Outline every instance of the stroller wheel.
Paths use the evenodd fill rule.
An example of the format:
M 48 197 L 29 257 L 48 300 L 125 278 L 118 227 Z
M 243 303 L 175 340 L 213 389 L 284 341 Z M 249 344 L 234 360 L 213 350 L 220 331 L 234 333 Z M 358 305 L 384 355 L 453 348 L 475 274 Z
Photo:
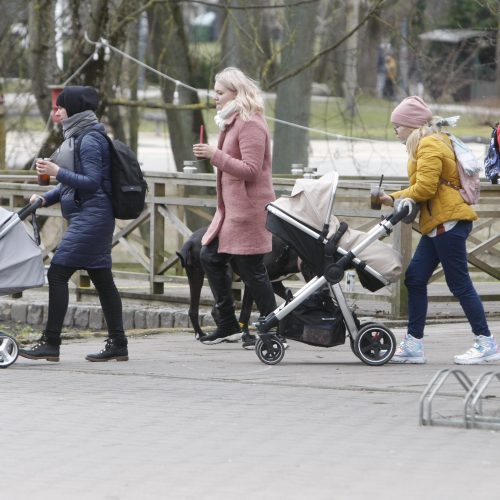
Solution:
M 375 323 L 370 323 L 361 327 L 358 333 L 357 339 L 355 339 L 352 345 L 353 351 L 358 358 L 366 364 L 373 366 L 378 366 L 387 363 L 392 357 L 396 348 L 396 340 L 392 332 L 383 325 Z
M 17 342 L 13 338 L 6 334 L 0 331 L 0 368 L 6 368 L 14 363 L 17 359 L 19 352 L 19 348 Z
M 270 365 L 274 365 L 279 363 L 283 359 L 285 352 L 285 348 L 281 341 L 274 335 L 267 336 L 263 334 L 256 342 L 255 348 L 257 355 L 261 361 L 265 364 Z

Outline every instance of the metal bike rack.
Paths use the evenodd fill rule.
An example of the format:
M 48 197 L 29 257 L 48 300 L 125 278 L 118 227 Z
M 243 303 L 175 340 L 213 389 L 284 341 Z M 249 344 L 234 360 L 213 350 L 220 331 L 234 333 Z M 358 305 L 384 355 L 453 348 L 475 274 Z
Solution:
M 500 371 L 494 372 L 490 371 L 483 374 L 473 384 L 469 377 L 460 369 L 443 369 L 436 373 L 424 391 L 420 399 L 419 408 L 419 421 L 420 425 L 439 425 L 456 427 L 475 428 L 500 429 L 500 399 L 499 402 L 499 408 L 495 415 L 488 415 L 484 413 L 483 402 L 487 399 L 495 398 L 495 396 L 485 394 L 486 389 L 496 378 L 500 383 Z M 432 403 L 450 376 L 452 376 L 457 380 L 464 391 L 465 395 L 462 401 L 462 412 L 456 416 L 440 417 L 433 417 L 432 412 Z M 441 396 L 449 396 L 456 397 L 457 395 L 444 394 L 441 392 Z
M 484 400 L 493 397 L 484 393 L 486 389 L 495 378 L 500 382 L 500 371 L 495 372 L 491 371 L 483 374 L 479 377 L 474 385 L 468 393 L 464 401 L 464 414 L 465 424 L 467 428 L 483 428 L 500 430 L 500 400 L 498 403 L 499 408 L 496 415 L 484 415 L 482 404 Z

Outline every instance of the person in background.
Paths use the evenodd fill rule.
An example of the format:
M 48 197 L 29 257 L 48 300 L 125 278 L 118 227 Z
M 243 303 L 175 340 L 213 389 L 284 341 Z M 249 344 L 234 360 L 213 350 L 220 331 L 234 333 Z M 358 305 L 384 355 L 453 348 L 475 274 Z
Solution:
M 77 270 L 86 269 L 98 293 L 109 335 L 104 348 L 101 352 L 85 356 L 88 361 L 128 360 L 127 339 L 123 330 L 122 303 L 112 275 L 111 245 L 115 222 L 110 196 L 111 188 L 111 170 L 109 144 L 104 136 L 104 126 L 100 124 L 95 113 L 99 98 L 97 89 L 87 86 L 67 86 L 58 97 L 56 115 L 62 122 L 64 141 L 60 147 L 52 156 L 53 161 L 37 160 L 37 172 L 55 177 L 59 184 L 42 196 L 32 195 L 30 202 L 42 197 L 42 206 L 51 206 L 59 201 L 63 217 L 68 221 L 68 226 L 51 262 L 47 275 L 49 290 L 48 319 L 40 340 L 30 348 L 20 350 L 20 356 L 35 360 L 59 361 L 62 328 L 69 301 L 68 281 Z M 85 131 L 79 150 L 75 151 L 76 139 Z
M 385 71 L 385 80 L 383 90 L 383 97 L 389 99 L 393 99 L 395 96 L 396 86 L 397 70 L 397 66 L 396 61 L 392 54 L 387 54 L 384 59 Z
M 264 105 L 258 86 L 238 68 L 228 67 L 216 75 L 214 88 L 217 113 L 214 119 L 220 130 L 217 147 L 207 144 L 195 144 L 192 151 L 197 158 L 208 158 L 217 169 L 217 207 L 215 215 L 202 241 L 201 262 L 206 274 L 215 299 L 215 307 L 219 318 L 217 329 L 213 334 L 200 338 L 201 342 L 207 344 L 238 340 L 243 336 L 236 318 L 229 261 L 235 261 L 242 280 L 250 289 L 261 315 L 265 316 L 276 308 L 276 301 L 263 260 L 264 254 L 272 250 L 272 237 L 265 227 L 267 204 L 275 199 L 272 181 L 270 135 L 263 114 Z M 244 338 L 243 347 L 252 347 L 255 343 L 255 335 Z
M 449 138 L 440 128 L 447 124 L 445 120 L 434 116 L 427 105 L 420 97 L 412 96 L 403 100 L 392 112 L 391 119 L 396 135 L 406 147 L 409 157 L 408 163 L 409 187 L 390 195 L 384 194 L 380 197 L 382 204 L 392 206 L 395 199 L 410 198 L 420 205 L 419 225 L 422 236 L 406 272 L 405 283 L 408 290 L 408 324 L 407 333 L 391 361 L 398 363 L 426 363 L 423 339 L 428 306 L 427 285 L 436 267 L 441 263 L 449 289 L 459 301 L 475 335 L 473 346 L 467 352 L 453 357 L 456 364 L 478 364 L 500 360 L 500 354 L 495 340 L 489 329 L 482 303 L 473 285 L 468 271 L 466 241 L 472 229 L 472 222 L 478 218 L 473 208 L 464 201 L 458 189 L 460 182 L 455 155 Z

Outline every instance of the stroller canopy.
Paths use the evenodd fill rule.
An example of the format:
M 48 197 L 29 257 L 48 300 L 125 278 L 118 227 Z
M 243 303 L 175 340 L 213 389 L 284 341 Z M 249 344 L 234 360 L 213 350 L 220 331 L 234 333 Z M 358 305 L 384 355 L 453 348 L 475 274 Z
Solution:
M 44 283 L 44 269 L 42 256 L 40 248 L 30 236 L 26 230 L 25 226 L 15 213 L 10 212 L 0 207 L 0 294 L 11 294 L 19 292 L 29 288 L 42 286 Z
M 329 216 L 328 211 L 330 201 L 335 195 L 338 183 L 339 176 L 337 172 L 330 172 L 317 179 L 297 179 L 290 195 L 291 196 L 283 196 L 276 200 L 273 204 L 297 219 L 312 227 L 321 231 Z

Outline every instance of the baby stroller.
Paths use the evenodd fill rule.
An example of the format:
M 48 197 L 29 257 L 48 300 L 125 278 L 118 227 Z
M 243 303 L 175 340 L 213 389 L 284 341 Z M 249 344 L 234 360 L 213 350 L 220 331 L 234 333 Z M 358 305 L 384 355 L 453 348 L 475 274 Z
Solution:
M 399 204 L 400 209 L 384 218 L 367 233 L 352 229 L 332 215 L 336 189 L 338 184 L 338 174 L 333 172 L 318 179 L 301 179 L 297 180 L 290 196 L 284 196 L 267 206 L 267 229 L 293 247 L 301 258 L 314 273 L 315 277 L 298 291 L 295 296 L 289 295 L 285 303 L 257 322 L 258 336 L 256 344 L 256 354 L 262 362 L 269 365 L 277 364 L 284 358 L 285 349 L 281 337 L 317 346 L 328 347 L 344 344 L 347 331 L 354 354 L 364 363 L 374 366 L 382 365 L 388 362 L 394 354 L 396 343 L 393 333 L 382 324 L 371 322 L 361 324 L 347 305 L 340 283 L 347 268 L 354 268 L 362 285 L 372 292 L 398 280 L 402 270 L 401 255 L 389 246 L 377 240 L 391 233 L 394 226 L 401 220 L 409 223 L 416 216 L 416 205 L 409 201 Z
M 29 288 L 42 286 L 44 282 L 44 269 L 42 255 L 39 245 L 39 237 L 34 214 L 41 204 L 41 200 L 37 200 L 35 204 L 28 204 L 16 213 L 10 212 L 0 207 L 0 294 L 4 295 L 17 293 Z M 17 360 L 19 348 L 15 339 L 0 330 L 0 368 L 5 368 L 13 364 Z M 35 242 L 21 222 L 33 213 L 33 223 Z

